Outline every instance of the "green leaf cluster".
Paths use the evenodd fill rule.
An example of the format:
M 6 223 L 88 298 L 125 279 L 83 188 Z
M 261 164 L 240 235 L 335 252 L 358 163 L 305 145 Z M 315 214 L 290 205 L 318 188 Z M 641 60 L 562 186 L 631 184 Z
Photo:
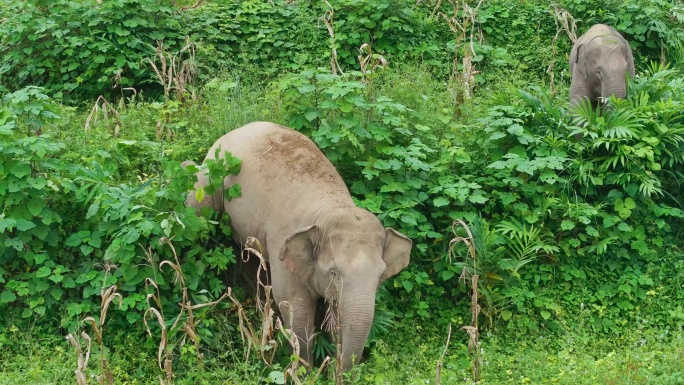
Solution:
M 154 73 L 142 63 L 143 58 L 154 56 L 156 42 L 163 40 L 167 47 L 177 46 L 184 38 L 182 22 L 176 10 L 166 1 L 148 0 L 117 0 L 104 2 L 56 0 L 41 0 L 12 4 L 14 10 L 0 26 L 0 55 L 2 62 L 0 69 L 0 84 L 12 91 L 30 85 L 39 85 L 45 88 L 48 95 L 69 101 L 84 98 L 95 98 L 100 95 L 121 95 L 123 88 L 132 87 L 139 89 L 155 79 Z M 10 2 L 2 2 L 3 8 Z
M 217 242 L 216 238 L 229 231 L 225 218 L 220 221 L 198 216 L 193 209 L 185 208 L 185 198 L 197 179 L 193 172 L 182 168 L 178 162 L 166 160 L 161 152 L 152 160 L 161 172 L 140 181 L 122 182 L 119 167 L 126 167 L 125 157 L 102 150 L 82 164 L 71 164 L 62 156 L 65 145 L 35 130 L 59 119 L 58 108 L 39 88 L 31 87 L 5 96 L 0 113 L 0 201 L 3 205 L 0 220 L 0 309 L 7 319 L 62 313 L 66 316 L 50 318 L 63 326 L 72 325 L 81 314 L 95 310 L 100 302 L 98 296 L 104 286 L 116 285 L 126 295 L 123 304 L 125 319 L 131 323 L 140 320 L 145 309 L 145 279 L 155 278 L 166 304 L 174 304 L 179 294 L 159 270 L 159 261 L 175 258 L 163 240 L 172 240 L 177 250 L 182 251 L 182 268 L 195 301 L 203 302 L 221 295 L 226 284 L 217 277 L 236 261 L 231 248 Z M 211 175 L 212 184 L 223 187 L 225 175 L 239 173 L 240 161 L 228 154 L 220 160 L 199 167 Z M 227 197 L 240 196 L 239 186 L 231 186 L 224 191 Z M 125 147 L 136 145 L 135 141 L 128 141 Z

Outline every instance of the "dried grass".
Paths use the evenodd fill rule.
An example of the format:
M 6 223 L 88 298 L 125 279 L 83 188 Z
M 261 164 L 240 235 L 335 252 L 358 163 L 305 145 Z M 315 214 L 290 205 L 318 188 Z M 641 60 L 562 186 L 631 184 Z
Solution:
M 577 41 L 577 26 L 574 17 L 566 10 L 555 3 L 551 5 L 553 9 L 555 25 L 556 25 L 556 33 L 552 41 L 551 48 L 552 49 L 551 62 L 546 71 L 550 77 L 550 93 L 555 96 L 555 71 L 554 73 L 555 62 L 557 55 L 557 47 L 556 43 L 560 33 L 564 30 L 573 44 Z
M 467 247 L 468 252 L 468 256 L 472 261 L 472 268 L 473 274 L 469 273 L 465 265 L 460 277 L 465 284 L 470 274 L 470 285 L 472 289 L 471 300 L 471 324 L 462 327 L 461 329 L 466 331 L 469 337 L 468 350 L 472 357 L 472 379 L 474 384 L 478 383 L 480 379 L 481 352 L 479 346 L 479 329 L 478 320 L 481 309 L 478 302 L 478 283 L 479 277 L 477 274 L 477 258 L 473 235 L 470 229 L 465 222 L 461 220 L 457 220 L 452 225 L 452 231 L 456 236 L 449 242 L 449 260 L 454 254 L 454 249 L 457 244 L 462 243 Z M 457 230 L 462 227 L 468 235 L 464 237 L 457 236 Z
M 185 44 L 177 54 L 168 53 L 164 48 L 163 41 L 158 41 L 157 44 L 155 61 L 149 58 L 143 59 L 143 62 L 147 62 L 151 67 L 155 73 L 159 82 L 163 88 L 165 99 L 168 103 L 172 91 L 175 92 L 176 100 L 183 102 L 189 97 L 194 100 L 197 96 L 191 86 L 197 72 L 197 68 L 195 61 L 196 45 L 186 36 Z
M 455 42 L 454 49 L 454 57 L 452 71 L 452 78 L 457 79 L 461 86 L 463 92 L 459 93 L 456 89 L 456 100 L 462 102 L 471 97 L 475 82 L 474 75 L 480 72 L 475 70 L 472 58 L 475 54 L 474 46 L 475 36 L 477 36 L 477 40 L 482 41 L 482 32 L 478 25 L 477 32 L 475 30 L 477 15 L 478 11 L 484 0 L 479 0 L 478 4 L 473 8 L 464 0 L 449 0 L 452 7 L 453 15 L 450 17 L 440 11 L 438 13 L 445 21 L 454 35 Z M 463 54 L 462 60 L 463 70 L 459 72 L 458 68 L 459 62 L 459 50 L 462 46 Z M 433 12 L 433 16 L 438 11 L 442 1 L 438 0 Z M 468 39 L 468 44 L 461 44 Z
M 272 366 L 275 353 L 279 347 L 277 334 L 286 341 L 295 357 L 283 371 L 285 378 L 296 384 L 315 384 L 332 360 L 328 356 L 314 372 L 310 371 L 306 377 L 301 377 L 308 371 L 301 368 L 311 368 L 311 364 L 299 357 L 300 352 L 299 339 L 291 329 L 286 328 L 274 311 L 270 284 L 262 282 L 260 278 L 263 271 L 267 268 L 261 244 L 254 238 L 248 239 L 243 250 L 243 258 L 245 262 L 251 254 L 260 259 L 257 274 L 258 289 L 255 303 L 259 317 L 258 323 L 253 323 L 249 320 L 247 311 L 235 297 L 230 288 L 217 300 L 200 304 L 192 304 L 188 294 L 186 277 L 183 273 L 178 255 L 170 239 L 162 238 L 159 242 L 169 246 L 174 256 L 173 260 L 166 260 L 158 263 L 150 247 L 145 250 L 147 262 L 152 266 L 155 278 L 146 278 L 145 285 L 150 292 L 146 298 L 148 309 L 144 312 L 143 321 L 148 335 L 154 337 L 150 323 L 151 319 L 156 321 L 159 326 L 157 355 L 158 367 L 162 373 L 159 379 L 160 385 L 170 385 L 174 384 L 173 360 L 175 350 L 190 340 L 194 345 L 198 367 L 203 368 L 203 356 L 200 349 L 197 327 L 198 323 L 194 314 L 195 309 L 216 305 L 227 297 L 236 306 L 239 322 L 239 328 L 243 342 L 247 345 L 244 359 L 248 360 L 253 349 L 267 366 Z M 122 298 L 115 285 L 101 291 L 102 301 L 99 321 L 92 317 L 86 317 L 83 321 L 90 324 L 100 349 L 100 374 L 97 379 L 99 385 L 112 385 L 114 380 L 104 353 L 103 331 L 107 313 L 112 302 L 116 300 L 121 304 Z M 167 327 L 166 316 L 163 310 L 160 289 L 156 282 L 157 271 L 161 272 L 165 267 L 170 268 L 173 273 L 173 283 L 181 290 L 183 300 L 179 303 L 180 309 L 171 326 Z M 65 337 L 74 348 L 77 355 L 78 362 L 75 374 L 77 385 L 87 385 L 86 371 L 91 353 L 92 337 L 83 331 L 80 338 L 84 342 L 70 334 Z M 332 330 L 339 330 L 339 314 L 329 313 L 326 317 Z M 336 384 L 342 384 L 341 369 L 336 372 Z M 338 344 L 338 352 L 337 363 L 341 362 L 340 357 L 341 351 Z M 290 305 L 282 302 L 282 306 Z
M 160 380 L 161 385 L 173 385 L 173 353 L 176 347 L 184 345 L 188 337 L 194 345 L 198 366 L 203 369 L 203 355 L 200 349 L 199 340 L 197 336 L 197 324 L 193 311 L 200 308 L 216 305 L 223 300 L 231 297 L 230 289 L 217 300 L 206 303 L 193 305 L 189 297 L 186 282 L 177 253 L 170 239 L 164 237 L 159 242 L 163 244 L 167 244 L 171 249 L 174 256 L 174 261 L 165 260 L 158 264 L 159 270 L 166 266 L 170 267 L 174 274 L 173 282 L 180 288 L 182 295 L 182 300 L 180 304 L 180 310 L 176 316 L 171 327 L 167 329 L 159 289 L 154 279 L 147 278 L 145 282 L 146 288 L 151 288 L 153 292 L 147 295 L 146 299 L 148 307 L 143 316 L 144 324 L 149 335 L 153 335 L 148 322 L 148 318 L 156 319 L 161 331 L 157 357 L 159 369 L 164 373 Z M 150 248 L 145 251 L 148 262 L 154 268 L 155 263 L 154 256 Z
M 329 7 L 329 10 L 325 12 L 325 14 L 319 18 L 325 25 L 328 31 L 331 38 L 331 72 L 333 75 L 344 74 L 339 64 L 338 59 L 336 48 L 335 35 L 333 26 L 334 20 L 334 9 L 327 0 L 324 0 L 325 4 Z
M 367 43 L 365 43 L 360 46 L 359 51 L 360 53 L 357 57 L 360 64 L 361 71 L 363 75 L 362 83 L 367 83 L 370 85 L 372 82 L 372 75 L 377 67 L 382 66 L 383 70 L 387 68 L 389 64 L 387 60 L 383 56 L 379 54 L 373 54 L 371 46 Z
M 165 136 L 173 136 L 172 130 L 167 128 L 167 124 L 171 122 L 172 114 L 178 110 L 178 105 L 196 99 L 196 95 L 192 85 L 197 73 L 197 67 L 195 63 L 196 46 L 186 35 L 185 45 L 181 48 L 177 54 L 172 54 L 166 51 L 162 41 L 157 42 L 156 54 L 154 60 L 147 58 L 143 59 L 143 63 L 147 62 L 156 74 L 158 82 L 163 88 L 165 102 L 165 106 L 162 110 L 155 126 L 157 139 L 160 139 Z M 171 100 L 171 94 L 174 94 L 174 101 Z
M 121 294 L 117 293 L 117 289 L 116 285 L 112 285 L 107 289 L 101 288 L 101 309 L 99 321 L 90 316 L 85 318 L 82 322 L 90 324 L 99 348 L 100 356 L 100 374 L 96 377 L 98 384 L 102 385 L 106 384 L 111 385 L 114 383 L 113 376 L 109 368 L 107 359 L 105 353 L 105 348 L 103 339 L 104 331 L 104 327 L 108 310 L 110 305 L 113 301 L 118 300 L 120 307 L 122 299 Z M 77 370 L 74 372 L 77 380 L 77 385 L 87 385 L 86 376 L 87 365 L 90 357 L 92 342 L 92 338 L 87 333 L 82 332 L 81 337 L 87 344 L 87 348 L 85 354 L 79 342 L 72 334 L 67 335 L 66 338 L 76 351 L 78 359 Z
M 111 119 L 111 121 L 114 125 L 114 136 L 118 136 L 121 128 L 123 126 L 120 114 L 101 94 L 96 100 L 86 120 L 84 127 L 84 131 L 89 131 L 92 123 L 98 123 L 100 115 L 105 122 Z

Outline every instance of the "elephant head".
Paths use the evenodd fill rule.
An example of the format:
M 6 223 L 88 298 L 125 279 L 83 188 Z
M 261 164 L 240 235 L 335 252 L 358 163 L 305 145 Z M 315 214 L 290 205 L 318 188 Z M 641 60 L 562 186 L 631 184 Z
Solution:
M 627 93 L 626 84 L 626 73 L 634 78 L 635 72 L 632 50 L 627 42 L 617 31 L 606 25 L 599 24 L 594 26 L 577 40 L 571 52 L 570 59 L 570 68 L 572 75 L 572 80 L 570 94 L 571 106 L 577 105 L 583 99 L 588 99 L 594 108 L 612 95 L 618 98 L 625 98 Z
M 405 236 L 390 228 L 383 228 L 378 219 L 368 211 L 355 207 L 345 207 L 324 212 L 323 220 L 318 220 L 316 224 L 300 229 L 289 236 L 279 255 L 285 267 L 306 282 L 310 290 L 322 297 L 338 311 L 339 319 L 343 370 L 348 370 L 359 361 L 373 321 L 376 291 L 381 282 L 396 274 L 408 265 L 412 241 Z

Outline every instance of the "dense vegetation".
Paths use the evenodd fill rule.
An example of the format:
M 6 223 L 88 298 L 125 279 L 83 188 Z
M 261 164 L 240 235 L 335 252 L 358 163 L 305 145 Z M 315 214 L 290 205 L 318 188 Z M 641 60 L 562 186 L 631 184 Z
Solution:
M 231 241 L 228 218 L 183 207 L 195 177 L 179 165 L 185 159 L 200 161 L 221 134 L 254 120 L 274 121 L 307 133 L 338 168 L 358 204 L 414 240 L 411 265 L 380 288 L 367 357 L 348 379 L 353 383 L 424 383 L 435 380 L 435 363 L 442 362 L 443 383 L 470 382 L 478 374 L 483 383 L 629 383 L 676 384 L 684 381 L 684 243 L 681 236 L 684 208 L 679 190 L 684 160 L 684 5 L 679 1 L 566 0 L 557 3 L 486 0 L 469 19 L 474 3 L 400 0 L 261 1 L 68 0 L 0 2 L 0 315 L 0 383 L 73 383 L 74 371 L 111 373 L 116 383 L 155 383 L 172 371 L 176 383 L 284 383 L 284 377 L 315 378 L 298 370 L 289 352 L 286 331 L 267 326 L 268 308 L 254 298 L 255 280 L 238 267 L 240 248 Z M 579 34 L 595 22 L 609 23 L 624 34 L 635 52 L 638 76 L 630 81 L 627 100 L 614 100 L 603 115 L 587 107 L 574 116 L 567 114 L 568 54 L 572 44 L 557 17 L 562 9 L 573 15 Z M 462 326 L 471 324 L 471 274 L 478 274 L 480 345 L 473 352 Z M 239 172 L 239 159 L 207 164 L 214 189 L 226 174 Z M 315 340 L 317 363 L 336 353 L 327 335 Z M 77 365 L 76 340 L 84 353 L 92 337 L 92 357 L 88 368 Z M 467 236 L 458 219 L 469 225 L 474 255 L 452 238 Z M 332 366 L 318 381 L 334 383 Z M 225 192 L 239 197 L 239 185 Z M 447 328 L 454 328 L 447 346 Z

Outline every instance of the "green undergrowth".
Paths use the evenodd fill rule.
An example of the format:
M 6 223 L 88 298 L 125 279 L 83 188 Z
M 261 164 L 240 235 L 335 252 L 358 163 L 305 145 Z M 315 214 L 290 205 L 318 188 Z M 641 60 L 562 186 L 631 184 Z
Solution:
M 264 326 L 236 266 L 239 256 L 226 221 L 207 211 L 198 215 L 183 204 L 195 177 L 179 163 L 188 159 L 200 163 L 216 138 L 251 121 L 271 121 L 297 129 L 312 138 L 340 172 L 357 204 L 414 240 L 410 265 L 379 288 L 373 327 L 362 364 L 347 379 L 352 384 L 431 383 L 451 325 L 452 338 L 443 360 L 442 383 L 470 383 L 472 364 L 463 327 L 470 320 L 470 289 L 462 278 L 479 274 L 481 383 L 677 384 L 682 382 L 684 292 L 682 164 L 684 160 L 684 84 L 681 73 L 682 5 L 659 0 L 633 2 L 569 0 L 561 3 L 584 24 L 603 21 L 616 23 L 633 44 L 639 75 L 629 83 L 628 100 L 611 100 L 604 115 L 586 108 L 572 116 L 567 113 L 567 40 L 561 32 L 556 51 L 548 44 L 555 32 L 551 10 L 545 2 L 485 2 L 477 19 L 481 36 L 474 36 L 473 98 L 466 100 L 461 77 L 449 75 L 463 66 L 453 59 L 454 39 L 444 21 L 453 10 L 448 2 L 333 0 L 335 37 L 331 38 L 320 16 L 332 17 L 325 3 L 306 1 L 207 1 L 200 7 L 181 11 L 180 3 L 160 0 L 44 1 L 16 3 L 0 10 L 0 92 L 0 384 L 73 383 L 77 355 L 63 336 L 87 331 L 93 338 L 93 355 L 85 371 L 91 384 L 101 356 L 92 325 L 102 321 L 104 349 L 116 383 L 159 383 L 161 354 L 170 359 L 177 384 L 229 384 L 280 383 L 293 361 L 282 334 L 269 330 L 278 346 L 244 341 L 236 305 L 223 296 L 232 287 L 254 325 Z M 454 220 L 464 220 L 475 239 L 475 257 L 452 247 Z M 159 82 L 151 67 L 173 57 L 194 76 Z M 225 174 L 239 172 L 240 161 L 227 156 L 228 161 L 208 164 L 213 189 Z M 322 334 L 313 342 L 317 364 L 335 353 L 328 337 Z M 222 300 L 214 306 L 197 307 L 193 316 L 182 313 L 175 324 L 179 302 L 194 305 Z M 330 71 L 331 47 L 338 53 L 342 71 Z M 106 288 L 115 288 L 122 301 L 107 302 Z M 547 68 L 555 62 L 555 86 L 549 87 Z M 242 193 L 233 185 L 223 195 L 233 199 Z M 161 335 L 170 336 L 170 344 L 158 347 Z M 358 54 L 368 55 L 368 66 L 360 66 Z M 161 38 L 167 51 L 154 52 Z M 333 383 L 326 373 L 319 383 Z M 99 313 L 109 303 L 109 315 Z
M 680 384 L 684 379 L 684 369 L 681 365 L 684 355 L 684 332 L 680 329 L 655 329 L 643 328 L 621 338 L 598 337 L 582 329 L 576 329 L 561 337 L 540 333 L 529 334 L 524 342 L 512 342 L 503 335 L 483 333 L 480 346 L 482 362 L 480 368 L 481 384 L 647 384 L 670 385 Z M 350 376 L 348 384 L 429 384 L 435 381 L 435 365 L 444 350 L 447 335 L 432 328 L 424 329 L 416 324 L 405 324 L 397 327 L 392 336 L 375 341 L 369 356 Z M 60 336 L 44 337 L 35 330 L 13 330 L 2 333 L 0 337 L 13 345 L 0 352 L 0 384 L 73 384 L 73 371 L 76 367 L 76 357 L 70 346 Z M 207 351 L 203 369 L 191 368 L 176 373 L 176 384 L 245 384 L 268 383 L 267 378 L 272 370 L 253 356 L 245 361 L 243 350 L 234 346 L 218 344 Z M 153 341 L 129 332 L 113 335 L 107 355 L 116 384 L 158 384 L 158 377 L 161 373 L 155 362 L 156 350 Z M 470 384 L 471 373 L 465 333 L 454 328 L 445 356 L 441 373 L 442 384 Z M 328 384 L 334 383 L 325 376 L 315 383 Z M 95 351 L 90 359 L 97 360 L 99 355 Z

